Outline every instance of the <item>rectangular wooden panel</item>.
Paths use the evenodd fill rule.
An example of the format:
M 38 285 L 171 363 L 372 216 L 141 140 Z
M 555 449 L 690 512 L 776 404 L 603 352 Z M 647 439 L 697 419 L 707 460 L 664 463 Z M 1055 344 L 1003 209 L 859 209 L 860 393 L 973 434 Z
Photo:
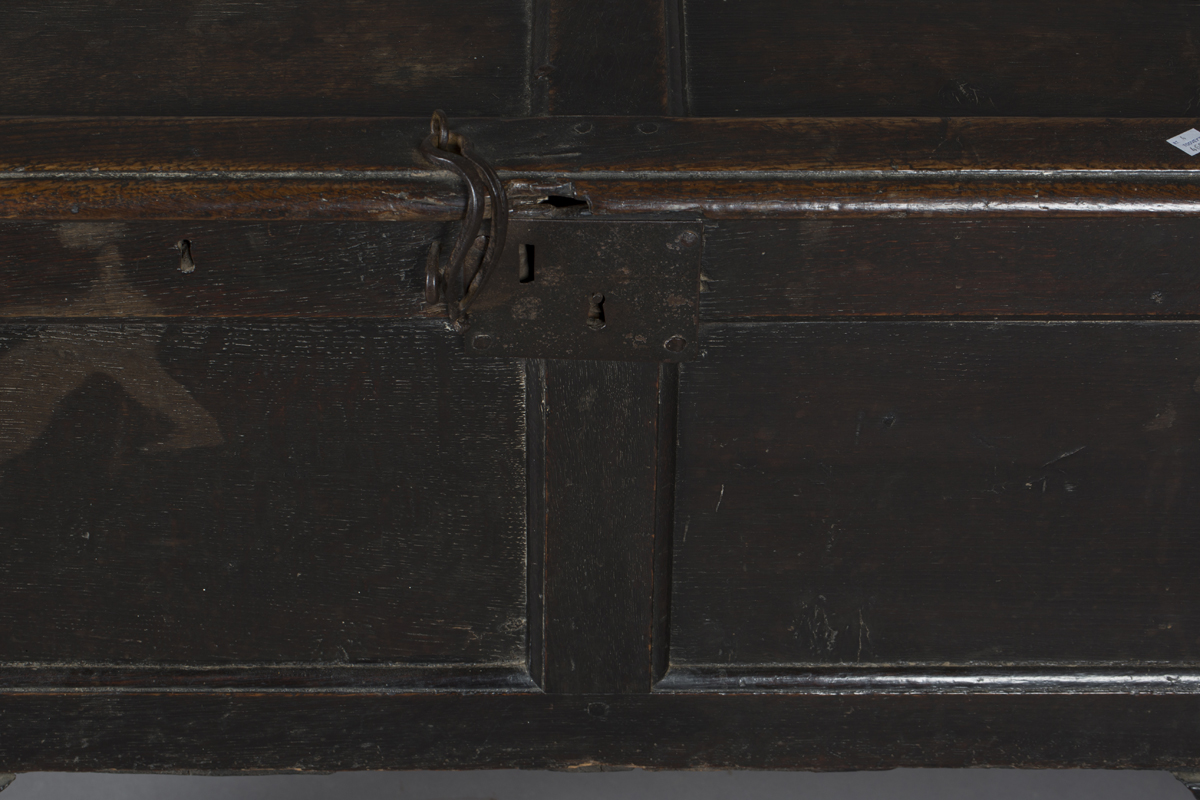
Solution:
M 1085 5 L 1031 0 L 974 0 L 952 4 L 930 0 L 900 3 L 877 0 L 831 3 L 814 0 L 753 0 L 731 4 L 722 0 L 685 0 L 691 114 L 699 116 L 1092 116 L 1146 117 L 1187 115 L 1200 104 L 1200 53 L 1193 42 L 1200 29 L 1200 11 L 1189 4 L 1124 0 L 1098 0 Z
M 651 677 L 651 634 L 653 622 L 653 590 L 659 366 L 642 362 L 546 361 L 545 391 L 546 427 L 546 595 L 546 690 L 554 693 L 649 692 Z
M 424 312 L 423 283 L 429 244 L 443 234 L 439 223 L 235 222 L 177 220 L 153 222 L 56 222 L 0 221 L 0 317 L 223 317 L 375 317 L 390 318 L 419 316 Z
M 544 17 L 541 27 L 545 34 L 543 61 L 535 64 L 534 89 L 544 107 L 539 114 L 650 115 L 660 116 L 670 113 L 666 3 L 656 0 L 607 0 L 603 3 L 580 3 L 573 0 L 536 0 L 535 5 Z
M 681 366 L 671 663 L 683 667 L 821 665 L 1196 664 L 1200 658 L 1200 598 L 1195 527 L 1200 507 L 1200 325 L 1186 322 L 940 323 L 831 322 L 708 325 L 703 358 Z
M 1200 250 L 1200 221 L 1191 218 L 1113 219 L 840 219 L 720 221 L 707 226 L 703 267 L 707 292 L 701 293 L 703 319 L 847 316 L 1146 316 L 1200 314 L 1200 271 L 1195 256 Z
M 6 554 L 0 566 L 0 662 L 51 664 L 415 664 L 504 665 L 524 670 L 526 613 L 524 385 L 518 361 L 466 359 L 457 336 L 439 322 L 9 324 L 0 329 L 0 531 Z
M 19 0 L 5 4 L 0 29 L 0 109 L 7 115 L 338 115 L 429 114 L 435 107 L 463 116 L 526 114 L 529 25 L 524 3 L 519 0 L 468 0 L 451 5 L 413 0 L 320 1 L 314 0 L 187 0 L 178 3 L 159 0 Z

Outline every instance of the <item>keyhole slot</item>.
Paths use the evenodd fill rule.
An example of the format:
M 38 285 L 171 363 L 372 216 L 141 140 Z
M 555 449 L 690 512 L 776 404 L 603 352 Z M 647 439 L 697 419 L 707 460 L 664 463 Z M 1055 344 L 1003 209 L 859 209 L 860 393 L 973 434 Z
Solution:
M 184 239 L 177 242 L 174 247 L 180 254 L 179 271 L 183 273 L 192 273 L 195 269 L 195 264 L 191 252 L 191 244 L 190 240 Z
M 533 244 L 522 244 L 518 250 L 519 256 L 518 275 L 520 283 L 529 283 L 533 282 L 535 275 L 535 249 Z
M 588 326 L 595 330 L 603 329 L 606 325 L 603 305 L 605 299 L 603 293 L 596 293 L 591 296 L 587 319 Z

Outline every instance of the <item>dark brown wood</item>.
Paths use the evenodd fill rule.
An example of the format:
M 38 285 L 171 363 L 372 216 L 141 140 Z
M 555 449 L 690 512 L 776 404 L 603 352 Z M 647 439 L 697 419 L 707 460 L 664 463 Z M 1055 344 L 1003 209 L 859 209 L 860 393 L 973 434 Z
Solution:
M 1196 74 L 1200 56 L 1193 42 L 1200 30 L 1200 14 L 1193 5 L 1102 0 L 1085 5 L 1019 0 L 947 4 L 935 0 L 895 3 L 884 0 L 826 3 L 815 0 L 752 0 L 735 4 L 719 0 L 687 0 L 686 17 L 691 113 L 702 116 L 1049 116 L 1142 117 L 1187 115 L 1200 104 Z
M 712 218 L 933 215 L 1087 216 L 1195 214 L 1200 206 L 1190 158 L 1165 142 L 1192 122 L 1185 120 L 984 120 L 952 122 L 933 120 L 700 120 L 575 117 L 566 119 L 453 121 L 500 171 L 513 204 L 529 214 L 551 195 L 582 199 L 595 214 L 701 214 Z M 100 121 L 9 120 L 0 125 L 6 163 L 0 171 L 0 218 L 80 220 L 178 219 L 425 221 L 458 219 L 464 211 L 463 188 L 450 175 L 429 168 L 415 151 L 428 123 L 413 119 L 329 121 L 245 120 L 141 121 L 125 129 Z M 41 151 L 28 143 L 45 140 Z
M 597 215 L 664 215 L 718 219 L 933 216 L 1098 217 L 1116 215 L 1129 217 L 1197 215 L 1200 211 L 1200 183 L 1187 178 L 1139 183 L 1119 180 L 1104 174 L 1060 181 L 1026 176 L 984 179 L 979 175 L 957 175 L 941 181 L 886 176 L 850 177 L 831 180 L 800 177 L 758 178 L 752 175 L 724 174 L 683 180 L 639 176 L 634 178 L 546 176 L 533 187 L 527 179 L 509 182 L 510 197 L 535 204 L 552 195 L 581 200 Z M 314 182 L 264 180 L 147 181 L 96 179 L 64 180 L 15 180 L 0 182 L 0 219 L 47 219 L 69 221 L 118 221 L 142 219 L 341 221 L 450 221 L 462 218 L 463 190 L 438 178 L 420 177 L 414 183 L 338 180 Z
M 344 660 L 314 661 L 273 664 L 187 664 L 152 662 L 126 663 L 56 663 L 22 662 L 0 665 L 0 692 L 20 693 L 65 691 L 109 694 L 216 693 L 291 694 L 313 691 L 328 694 L 463 692 L 534 692 L 538 688 L 523 664 L 514 662 L 497 665 L 353 662 Z
M 675 517 L 676 456 L 678 447 L 679 364 L 663 364 L 660 371 L 657 431 L 657 470 L 655 492 L 657 505 L 655 518 L 653 583 L 652 588 L 653 612 L 653 626 L 651 636 L 651 666 L 653 679 L 656 683 L 662 680 L 669 667 L 670 627 L 671 623 L 670 602 L 672 587 L 672 533 Z
M 1165 141 L 1197 124 L 1197 9 L 1160 3 L 917 3 L 670 0 L 283 3 L 16 1 L 0 27 L 0 233 L 0 770 L 237 770 L 497 767 L 854 768 L 965 766 L 1196 768 L 1200 761 L 1200 606 L 1192 541 L 1200 500 L 1200 296 L 1193 287 L 1200 162 Z M 463 185 L 417 152 L 436 107 L 503 179 L 514 219 L 705 220 L 701 354 L 683 365 L 470 358 L 439 308 L 421 302 L 429 245 L 451 242 L 465 205 Z
M 703 346 L 707 356 L 681 367 L 680 449 L 673 577 L 671 660 L 678 665 L 814 665 L 1193 664 L 1200 653 L 1192 533 L 1200 496 L 1195 431 L 1200 427 L 1200 329 L 1193 323 L 830 323 L 711 325 Z
M 1200 183 L 1185 177 L 1139 183 L 1120 180 L 1105 174 L 1058 180 L 1021 175 L 997 178 L 983 175 L 954 175 L 938 182 L 902 175 L 847 176 L 833 180 L 786 175 L 770 178 L 737 173 L 699 176 L 684 180 L 641 176 L 631 177 L 547 175 L 534 183 L 521 179 L 507 183 L 511 198 L 535 204 L 552 195 L 581 200 L 597 215 L 665 215 L 719 219 L 766 218 L 941 216 L 1020 216 L 1027 217 L 1176 216 L 1200 214 Z M 121 221 L 143 219 L 341 221 L 453 221 L 462 217 L 463 190 L 439 177 L 421 176 L 412 181 L 358 180 L 291 181 L 274 180 L 137 180 L 97 178 L 69 179 L 17 179 L 0 182 L 0 219 L 46 219 L 68 221 Z
M 454 115 L 519 115 L 526 109 L 525 78 L 529 29 L 524 4 L 518 0 L 465 0 L 451 5 L 425 2 L 277 0 L 254 4 L 128 0 L 100 4 L 76 0 L 21 0 L 6 5 L 0 42 L 0 113 L 11 115 L 349 115 L 426 114 L 439 107 Z
M 232 317 L 341 318 L 405 318 L 426 314 L 423 293 L 425 265 L 430 244 L 444 233 L 438 223 L 251 222 L 54 222 L 0 221 L 0 315 L 6 318 L 37 317 L 228 318 Z M 180 241 L 188 241 L 189 264 L 183 265 Z
M 967 219 L 840 219 L 725 221 L 709 224 L 705 235 L 703 319 L 716 320 L 850 316 L 864 318 L 911 316 L 1060 316 L 1165 317 L 1200 314 L 1199 275 L 1193 261 L 1200 250 L 1200 227 L 1194 219 L 997 219 L 983 214 Z
M 502 171 L 525 173 L 649 172 L 670 173 L 698 171 L 712 173 L 818 171 L 809 178 L 834 179 L 840 170 L 927 171 L 984 170 L 1121 171 L 1121 178 L 1137 178 L 1129 170 L 1197 171 L 1200 163 L 1165 141 L 1195 125 L 1192 117 L 1153 119 L 991 118 L 830 118 L 706 119 L 666 118 L 660 112 L 642 117 L 567 116 L 508 119 L 450 117 L 451 127 L 467 136 L 479 154 Z M 410 178 L 390 171 L 431 171 L 416 148 L 429 129 L 428 114 L 371 118 L 0 118 L 0 176 L 11 178 L 63 173 L 114 172 L 135 177 L 174 173 L 283 172 L 299 177 Z
M 121 696 L 72 693 L 29 693 L 4 697 L 0 726 L 6 763 L 16 770 L 263 770 L 278 769 L 324 771 L 352 769 L 478 767 L 586 769 L 604 765 L 688 769 L 725 768 L 788 769 L 800 764 L 814 770 L 898 767 L 984 767 L 988 766 L 1194 769 L 1200 738 L 1200 698 L 1193 696 L 920 696 L 912 697 L 830 696 L 512 695 L 498 694 L 346 696 L 313 692 L 288 695 L 209 693 Z
M 556 115 L 584 114 L 603 115 L 662 115 L 670 113 L 666 13 L 664 0 L 607 0 L 601 3 L 581 3 L 570 0 L 537 0 L 547 6 L 545 62 L 535 65 L 534 81 L 546 82 L 547 112 Z
M 375 664 L 507 666 L 523 672 L 526 646 L 524 397 L 519 364 L 503 360 L 471 361 L 442 323 L 230 323 L 5 325 L 0 366 L 6 412 L 0 422 L 0 531 L 8 552 L 0 567 L 0 662 L 47 665 L 132 664 L 220 665 Z
M 555 693 L 649 692 L 651 672 L 652 595 L 656 501 L 655 497 L 659 371 L 657 364 L 583 361 L 550 361 L 546 373 L 546 534 L 546 690 Z
M 1103 175 L 1063 181 L 1021 175 L 996 179 L 985 175 L 956 175 L 942 181 L 886 176 L 847 176 L 833 180 L 784 177 L 755 180 L 753 175 L 706 176 L 698 180 L 662 180 L 580 179 L 571 181 L 573 194 L 586 199 L 595 213 L 618 215 L 643 214 L 702 216 L 713 219 L 763 218 L 980 216 L 1019 217 L 1183 216 L 1200 213 L 1200 185 L 1188 179 L 1140 184 Z
M 450 221 L 462 217 L 463 190 L 438 176 L 410 185 L 392 186 L 383 181 L 253 179 L 249 180 L 162 180 L 150 181 L 131 179 L 19 179 L 0 181 L 0 219 L 50 219 L 66 221 L 125 221 L 143 219 L 237 220 Z
M 528 598 L 527 653 L 529 678 L 543 690 L 546 662 L 545 630 L 547 619 L 545 608 L 547 525 L 546 440 L 546 362 L 539 359 L 525 359 L 524 363 L 527 502 L 526 518 Z

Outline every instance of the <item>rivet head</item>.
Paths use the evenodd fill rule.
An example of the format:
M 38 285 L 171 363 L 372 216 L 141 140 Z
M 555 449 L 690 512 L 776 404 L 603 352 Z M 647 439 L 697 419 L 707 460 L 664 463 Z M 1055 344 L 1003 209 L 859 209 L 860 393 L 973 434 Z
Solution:
M 671 352 L 680 352 L 686 348 L 687 344 L 687 340 L 681 336 L 676 335 L 667 339 L 664 343 L 664 347 Z
M 657 124 L 649 122 L 644 122 L 637 125 L 636 128 L 641 134 L 652 134 L 657 132 L 659 128 Z
M 491 335 L 483 333 L 477 333 L 472 339 L 472 344 L 476 350 L 487 350 L 493 345 L 494 339 Z

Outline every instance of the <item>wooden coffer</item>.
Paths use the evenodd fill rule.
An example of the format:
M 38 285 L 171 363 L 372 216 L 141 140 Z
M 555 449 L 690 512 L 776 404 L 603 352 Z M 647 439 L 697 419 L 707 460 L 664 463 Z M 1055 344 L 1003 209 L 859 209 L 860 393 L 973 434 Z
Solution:
M 1200 758 L 1200 160 L 1167 141 L 1200 123 L 1200 6 L 1165 2 L 674 0 L 261 0 L 7 0 L 0 8 L 0 677 L 0 770 L 236 771 L 502 767 L 875 769 L 902 766 L 1076 766 L 1190 770 Z M 469 203 L 467 181 L 421 151 L 428 144 L 494 168 L 500 189 Z M 462 243 L 477 302 L 456 325 L 453 279 L 426 289 Z M 450 138 L 427 140 L 433 110 L 444 109 Z

